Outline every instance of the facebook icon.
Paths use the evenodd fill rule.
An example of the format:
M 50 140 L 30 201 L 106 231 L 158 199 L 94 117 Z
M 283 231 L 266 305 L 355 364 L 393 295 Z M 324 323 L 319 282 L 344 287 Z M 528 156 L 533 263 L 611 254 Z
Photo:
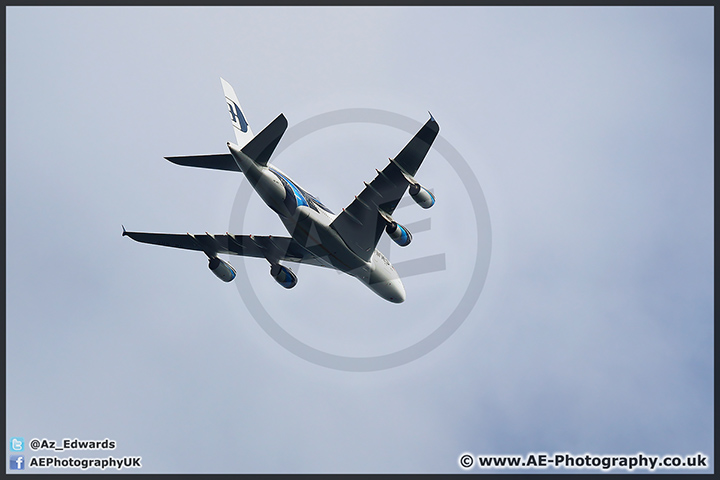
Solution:
M 12 470 L 24 470 L 24 456 L 22 455 L 11 455 L 10 458 L 10 463 L 9 468 Z

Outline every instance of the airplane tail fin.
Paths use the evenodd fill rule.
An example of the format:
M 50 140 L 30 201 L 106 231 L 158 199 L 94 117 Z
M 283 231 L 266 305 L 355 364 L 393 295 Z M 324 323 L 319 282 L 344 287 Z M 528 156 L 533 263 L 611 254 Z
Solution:
M 221 78 L 221 82 L 226 100 L 231 116 L 232 123 L 238 147 L 242 148 L 252 140 L 254 135 L 243 113 L 233 87 L 228 82 Z
M 289 124 L 282 113 L 261 131 L 258 135 L 254 136 L 243 114 L 235 93 L 231 85 L 221 78 L 221 81 L 231 116 L 237 143 L 232 145 L 228 143 L 229 149 L 237 155 L 240 151 L 258 165 L 265 167 Z M 232 171 L 242 171 L 233 154 L 211 154 L 209 155 L 197 155 L 165 157 L 169 161 L 178 165 Z

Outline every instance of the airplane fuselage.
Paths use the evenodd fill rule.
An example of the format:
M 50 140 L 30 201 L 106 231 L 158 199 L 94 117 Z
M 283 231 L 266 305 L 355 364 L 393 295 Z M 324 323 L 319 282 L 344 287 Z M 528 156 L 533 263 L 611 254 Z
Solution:
M 355 277 L 384 299 L 398 304 L 406 300 L 404 287 L 395 269 L 389 261 L 379 250 L 375 249 L 369 261 L 365 261 L 353 252 L 331 225 L 336 216 L 316 198 L 301 188 L 277 167 L 259 165 L 234 145 L 228 142 L 228 147 L 238 166 L 260 197 L 280 218 L 285 227 L 295 241 L 322 264 L 328 267 L 336 269 Z M 273 264 L 274 258 L 267 258 Z

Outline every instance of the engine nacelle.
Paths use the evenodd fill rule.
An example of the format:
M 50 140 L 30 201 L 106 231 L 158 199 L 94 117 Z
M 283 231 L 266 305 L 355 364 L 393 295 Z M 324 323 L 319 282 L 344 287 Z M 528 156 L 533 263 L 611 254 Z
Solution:
M 419 184 L 415 183 L 409 187 L 409 192 L 414 201 L 423 208 L 427 209 L 433 206 L 435 202 L 435 197 L 426 189 Z
M 282 286 L 287 289 L 293 288 L 297 284 L 298 280 L 297 277 L 290 268 L 283 266 L 279 264 L 272 264 L 270 272 L 272 277 Z
M 209 263 L 208 267 L 218 278 L 225 282 L 231 282 L 236 276 L 236 272 L 234 268 L 228 263 L 216 257 L 214 257 L 209 259 Z
M 403 247 L 409 245 L 412 239 L 411 233 L 403 226 L 394 221 L 393 221 L 387 225 L 385 230 L 394 242 L 399 245 Z

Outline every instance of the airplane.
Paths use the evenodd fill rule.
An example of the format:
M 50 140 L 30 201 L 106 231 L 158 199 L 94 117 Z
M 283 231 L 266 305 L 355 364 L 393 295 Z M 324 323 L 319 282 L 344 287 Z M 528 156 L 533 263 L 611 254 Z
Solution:
M 126 231 L 124 225 L 122 234 L 138 242 L 204 252 L 208 258 L 208 267 L 221 281 L 230 282 L 237 276 L 233 265 L 217 257 L 224 254 L 263 258 L 270 262 L 270 275 L 287 290 L 297 285 L 298 279 L 294 272 L 280 262 L 293 262 L 335 269 L 355 277 L 382 298 L 394 303 L 402 303 L 406 298 L 406 292 L 397 272 L 385 255 L 375 247 L 384 231 L 395 243 L 402 247 L 410 245 L 412 233 L 391 216 L 406 191 L 419 206 L 427 209 L 435 204 L 435 196 L 413 178 L 439 132 L 439 126 L 431 114 L 429 119 L 396 157 L 389 159 L 389 163 L 370 183 L 364 182 L 365 187 L 346 208 L 336 215 L 316 197 L 306 191 L 278 168 L 267 164 L 289 124 L 282 113 L 255 136 L 251 130 L 232 86 L 221 77 L 221 82 L 228 107 L 237 143 L 226 142 L 230 153 L 218 154 L 164 157 L 177 165 L 241 172 L 268 207 L 276 213 L 291 236 L 224 235 L 151 233 Z

